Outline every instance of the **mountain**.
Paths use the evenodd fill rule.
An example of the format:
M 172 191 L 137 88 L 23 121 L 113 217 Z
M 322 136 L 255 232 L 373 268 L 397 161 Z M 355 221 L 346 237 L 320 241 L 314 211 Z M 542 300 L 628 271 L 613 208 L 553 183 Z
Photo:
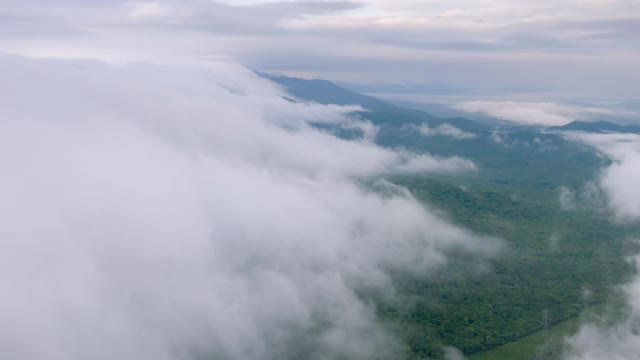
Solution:
M 580 131 L 600 133 L 633 133 L 640 134 L 640 126 L 636 125 L 630 125 L 626 126 L 606 121 L 591 122 L 575 121 L 566 125 L 553 127 L 549 128 L 549 130 L 566 131 Z
M 592 150 L 567 140 L 558 134 L 548 133 L 541 133 L 540 129 L 526 126 L 514 127 L 495 126 L 463 117 L 437 117 L 426 111 L 401 107 L 373 97 L 348 90 L 327 80 L 309 80 L 259 73 L 257 74 L 283 86 L 292 96 L 298 99 L 326 104 L 351 105 L 358 105 L 368 110 L 354 113 L 356 117 L 369 121 L 377 127 L 374 142 L 381 146 L 429 153 L 439 156 L 460 156 L 473 161 L 481 170 L 476 177 L 476 181 L 480 181 L 479 176 L 491 183 L 509 183 L 532 187 L 532 192 L 539 191 L 548 192 L 549 183 L 573 184 L 588 176 L 601 165 L 602 160 L 598 158 Z M 340 137 L 353 139 L 367 136 L 361 130 L 350 127 L 344 128 L 339 124 L 316 124 L 317 127 L 322 128 Z M 456 128 L 470 135 L 462 138 L 450 135 L 445 132 L 426 134 L 418 130 L 423 125 L 436 130 L 443 125 Z M 556 172 L 557 168 L 571 168 L 566 172 Z
M 401 94 L 405 95 L 409 94 L 426 95 L 424 94 L 439 95 L 458 95 L 462 93 L 471 93 L 472 91 L 447 84 L 435 82 L 431 83 L 388 83 L 366 84 L 350 83 L 342 82 L 338 85 L 353 91 L 363 93 L 388 94 Z
M 377 98 L 372 96 L 361 94 L 344 88 L 328 80 L 315 79 L 311 80 L 256 72 L 257 75 L 270 80 L 282 86 L 293 96 L 299 99 L 316 102 L 322 104 L 349 105 L 359 105 L 366 111 L 357 112 L 358 116 L 376 125 L 385 126 L 398 126 L 411 124 L 415 125 L 426 124 L 433 126 L 448 124 L 466 132 L 480 132 L 490 130 L 485 124 L 462 117 L 439 117 L 420 109 L 405 108 Z
M 260 76 L 270 80 L 281 85 L 292 95 L 303 100 L 312 101 L 322 104 L 351 105 L 358 105 L 368 110 L 388 112 L 401 110 L 397 106 L 383 101 L 377 98 L 348 90 L 333 83 L 327 80 L 314 79 L 312 80 L 268 74 L 260 72 L 255 72 Z

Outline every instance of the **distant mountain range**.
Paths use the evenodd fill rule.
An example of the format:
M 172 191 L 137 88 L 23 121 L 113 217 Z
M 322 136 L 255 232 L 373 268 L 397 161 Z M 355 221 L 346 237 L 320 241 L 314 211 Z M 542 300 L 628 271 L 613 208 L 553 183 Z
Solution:
M 432 127 L 447 124 L 464 131 L 477 133 L 490 131 L 498 123 L 503 128 L 509 124 L 489 120 L 485 121 L 478 119 L 470 119 L 463 117 L 437 117 L 426 111 L 402 107 L 372 96 L 361 94 L 347 89 L 327 80 L 316 79 L 312 80 L 256 72 L 258 75 L 281 85 L 293 96 L 301 100 L 312 101 L 322 104 L 351 105 L 358 105 L 366 111 L 360 113 L 361 117 L 368 120 L 377 125 L 421 124 L 425 123 Z M 599 133 L 629 133 L 640 134 L 640 125 L 621 125 L 607 121 L 588 122 L 584 121 L 575 121 L 563 126 L 548 127 L 548 130 L 557 131 L 579 131 Z M 510 125 L 517 127 L 514 123 Z
M 640 134 L 640 126 L 636 125 L 621 125 L 606 121 L 591 122 L 575 121 L 566 125 L 553 127 L 549 128 L 549 130 L 564 131 L 579 131 L 599 133 L 631 133 Z
M 361 93 L 386 94 L 392 94 L 441 95 L 456 95 L 473 93 L 472 91 L 442 83 L 404 83 L 400 84 L 390 83 L 365 84 L 347 83 L 338 83 L 340 86 L 353 91 Z
M 462 117 L 443 118 L 435 116 L 426 111 L 402 107 L 372 96 L 361 94 L 344 88 L 329 81 L 316 79 L 312 80 L 255 72 L 260 76 L 270 80 L 282 86 L 293 96 L 299 99 L 324 104 L 349 105 L 356 105 L 361 107 L 366 111 L 358 112 L 360 116 L 376 125 L 426 124 L 430 126 L 438 126 L 444 124 L 449 124 L 463 131 L 476 132 L 489 130 L 486 124 Z
M 310 80 L 298 78 L 266 74 L 261 72 L 255 72 L 262 77 L 268 79 L 285 87 L 290 94 L 298 98 L 309 101 L 313 101 L 322 104 L 351 105 L 358 105 L 366 109 L 374 111 L 398 111 L 400 108 L 390 103 L 386 102 L 374 97 L 354 92 L 339 86 L 329 81 L 316 79 Z
M 541 132 L 540 127 L 531 127 L 514 124 L 504 124 L 460 117 L 437 117 L 427 111 L 408 108 L 345 89 L 329 81 L 323 80 L 310 80 L 257 73 L 262 76 L 283 86 L 294 100 L 313 101 L 323 104 L 360 105 L 365 111 L 357 111 L 352 115 L 377 126 L 373 138 L 357 128 L 335 124 L 313 124 L 340 137 L 351 139 L 364 138 L 381 146 L 440 156 L 459 156 L 473 161 L 481 171 L 475 175 L 493 184 L 527 183 L 541 191 L 548 191 L 549 183 L 573 184 L 592 175 L 604 162 L 592 149 L 566 139 L 563 135 L 550 132 Z M 557 169 L 568 170 L 561 173 Z

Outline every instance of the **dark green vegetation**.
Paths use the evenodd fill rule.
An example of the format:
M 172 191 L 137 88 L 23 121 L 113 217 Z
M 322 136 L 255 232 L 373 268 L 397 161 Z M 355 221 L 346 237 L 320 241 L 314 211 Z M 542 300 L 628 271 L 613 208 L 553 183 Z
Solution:
M 561 359 L 564 349 L 563 337 L 569 336 L 577 331 L 581 323 L 580 319 L 576 317 L 564 321 L 546 330 L 543 330 L 515 341 L 482 353 L 480 353 L 470 356 L 471 360 L 517 359 L 547 360 L 556 359 Z
M 373 97 L 350 91 L 334 84 L 326 80 L 308 80 L 279 76 L 273 76 L 268 74 L 257 72 L 259 76 L 269 79 L 283 86 L 293 95 L 300 99 L 313 101 L 322 104 L 353 105 L 358 105 L 373 111 L 400 111 L 398 107 Z
M 444 345 L 453 346 L 478 359 L 551 359 L 562 352 L 562 337 L 577 328 L 576 317 L 586 309 L 610 301 L 613 288 L 632 274 L 633 269 L 623 258 L 635 250 L 627 239 L 640 234 L 640 225 L 615 223 L 603 208 L 600 194 L 583 190 L 609 162 L 592 149 L 567 140 L 561 134 L 528 127 L 496 127 L 463 118 L 440 119 L 422 111 L 398 108 L 375 99 L 343 90 L 328 82 L 315 83 L 297 79 L 275 78 L 298 98 L 326 103 L 357 104 L 372 110 L 354 115 L 379 126 L 375 141 L 380 145 L 443 156 L 459 156 L 474 161 L 479 171 L 462 174 L 431 174 L 393 177 L 385 179 L 405 187 L 419 200 L 444 212 L 452 222 L 478 233 L 505 239 L 506 249 L 495 258 L 480 261 L 475 255 L 462 252 L 450 254 L 451 263 L 436 274 L 411 274 L 398 269 L 389 269 L 398 295 L 392 302 L 374 298 L 379 315 L 407 345 L 406 354 L 408 359 L 441 358 Z M 440 134 L 426 136 L 419 131 L 420 126 L 438 127 L 447 124 L 472 136 L 457 138 Z M 586 192 L 570 209 L 562 209 L 559 201 L 560 187 L 566 187 L 579 194 Z M 357 131 L 323 125 L 326 130 L 350 138 L 361 136 Z
M 475 264 L 463 255 L 436 276 L 422 277 L 399 273 L 394 280 L 399 291 L 412 305 L 409 309 L 391 304 L 380 305 L 380 315 L 399 324 L 399 331 L 411 347 L 410 354 L 414 357 L 437 357 L 440 353 L 439 343 L 458 347 L 466 354 L 474 354 L 521 338 L 578 315 L 586 307 L 607 301 L 613 285 L 621 282 L 633 269 L 622 259 L 632 245 L 620 240 L 639 232 L 635 227 L 614 224 L 595 211 L 564 211 L 553 201 L 542 196 L 536 200 L 536 193 L 545 191 L 546 183 L 537 190 L 531 185 L 529 193 L 523 193 L 523 184 L 517 185 L 518 193 L 510 192 L 511 184 L 489 184 L 476 179 L 474 185 L 467 183 L 464 190 L 448 181 L 423 178 L 396 178 L 394 181 L 410 189 L 415 196 L 448 212 L 453 221 L 479 233 L 497 236 L 506 240 L 509 247 L 505 253 L 483 264 Z

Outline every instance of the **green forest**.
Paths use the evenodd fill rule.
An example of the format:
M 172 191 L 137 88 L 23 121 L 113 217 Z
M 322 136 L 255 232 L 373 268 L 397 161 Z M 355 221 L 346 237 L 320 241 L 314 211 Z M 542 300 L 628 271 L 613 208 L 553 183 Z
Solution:
M 497 184 L 475 177 L 455 185 L 458 180 L 426 177 L 406 177 L 393 179 L 395 183 L 407 187 L 417 198 L 448 213 L 454 221 L 478 233 L 499 237 L 508 243 L 506 252 L 481 265 L 465 254 L 455 254 L 453 262 L 435 276 L 423 277 L 400 272 L 394 274 L 395 285 L 403 297 L 402 306 L 380 302 L 377 309 L 383 318 L 395 324 L 394 328 L 407 343 L 409 359 L 442 357 L 443 344 L 454 346 L 467 355 L 477 354 L 517 340 L 579 316 L 583 310 L 615 300 L 613 288 L 632 274 L 633 267 L 623 259 L 633 251 L 634 244 L 625 240 L 640 233 L 640 225 L 617 223 L 599 209 L 562 210 L 558 200 L 558 193 L 547 186 L 530 186 L 525 193 L 520 183 L 516 188 L 504 182 Z M 546 347 L 537 350 L 550 352 Z

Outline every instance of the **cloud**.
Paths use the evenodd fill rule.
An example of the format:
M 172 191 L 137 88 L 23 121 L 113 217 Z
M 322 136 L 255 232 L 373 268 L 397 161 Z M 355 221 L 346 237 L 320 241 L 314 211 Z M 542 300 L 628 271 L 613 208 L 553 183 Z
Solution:
M 566 211 L 574 209 L 576 207 L 575 200 L 575 194 L 572 190 L 565 186 L 561 186 L 559 189 L 559 201 L 561 209 Z
M 561 234 L 557 232 L 553 232 L 551 236 L 549 237 L 548 242 L 548 247 L 549 251 L 554 252 L 558 251 L 558 249 L 560 245 L 562 240 L 562 236 Z
M 640 182 L 640 136 L 633 134 L 603 134 L 569 133 L 566 135 L 571 139 L 592 145 L 612 160 L 612 164 L 602 172 L 596 183 L 599 190 L 592 189 L 593 185 L 588 185 L 585 191 L 591 193 L 601 191 L 605 194 L 608 206 L 619 221 L 640 221 L 640 192 L 637 187 Z M 616 359 L 620 360 L 635 359 L 640 351 L 640 339 L 638 333 L 638 319 L 640 319 L 640 276 L 636 275 L 630 283 L 622 287 L 628 308 L 622 318 L 617 323 L 588 323 L 582 326 L 577 334 L 567 339 L 569 348 L 565 359 L 574 360 Z M 636 257 L 632 260 L 640 271 L 640 257 Z
M 623 291 L 628 303 L 628 313 L 625 319 L 620 323 L 612 325 L 592 323 L 584 325 L 577 334 L 566 340 L 569 347 L 568 352 L 564 358 L 568 360 L 596 360 L 600 359 L 627 360 L 635 359 L 640 351 L 640 335 L 638 332 L 638 321 L 640 318 L 640 279 L 636 278 L 633 282 L 623 287 Z M 633 261 L 638 265 L 640 258 L 636 257 Z
M 431 136 L 443 136 L 452 137 L 458 139 L 471 139 L 477 137 L 477 135 L 472 133 L 466 132 L 448 124 L 443 124 L 436 127 L 432 128 L 425 124 L 424 124 L 419 127 L 419 132 L 423 135 L 428 137 Z
M 537 125 L 550 126 L 563 125 L 575 120 L 573 117 L 573 109 L 552 103 L 535 103 L 523 102 L 501 101 L 469 101 L 460 103 L 455 106 L 456 109 L 472 113 L 480 113 L 494 117 L 503 120 L 515 122 L 528 125 Z
M 467 163 L 383 149 L 365 141 L 344 141 L 307 125 L 318 120 L 349 121 L 347 108 L 287 102 L 278 87 L 237 65 L 218 61 L 202 65 L 174 65 L 132 64 L 115 66 L 93 61 L 67 60 L 35 60 L 1 55 L 0 60 L 0 163 L 3 174 L 0 184 L 0 248 L 0 354 L 11 359 L 195 359 L 205 357 L 229 359 L 310 359 L 395 357 L 402 347 L 378 322 L 370 305 L 355 293 L 362 288 L 392 294 L 393 288 L 385 273 L 390 269 L 422 274 L 447 263 L 447 252 L 456 248 L 488 257 L 498 251 L 501 242 L 472 234 L 441 219 L 404 190 L 374 178 L 371 185 L 361 185 L 361 180 L 398 171 L 430 171 L 464 169 Z
M 609 206 L 620 220 L 634 220 L 640 218 L 640 191 L 637 186 L 640 182 L 640 135 L 632 134 L 599 134 L 577 133 L 566 133 L 570 139 L 586 143 L 595 147 L 612 160 L 612 164 L 601 173 L 597 183 L 606 196 Z
M 444 350 L 445 354 L 444 355 L 445 360 L 465 360 L 464 354 L 462 352 L 455 348 L 451 347 L 445 347 Z
M 579 119 L 587 119 L 591 116 L 608 115 L 623 115 L 627 114 L 625 111 L 594 107 L 583 107 L 546 102 L 526 102 L 504 101 L 465 101 L 459 103 L 454 106 L 456 109 L 471 113 L 479 113 L 497 118 L 503 120 L 528 125 L 551 126 L 559 126 L 564 125 Z

